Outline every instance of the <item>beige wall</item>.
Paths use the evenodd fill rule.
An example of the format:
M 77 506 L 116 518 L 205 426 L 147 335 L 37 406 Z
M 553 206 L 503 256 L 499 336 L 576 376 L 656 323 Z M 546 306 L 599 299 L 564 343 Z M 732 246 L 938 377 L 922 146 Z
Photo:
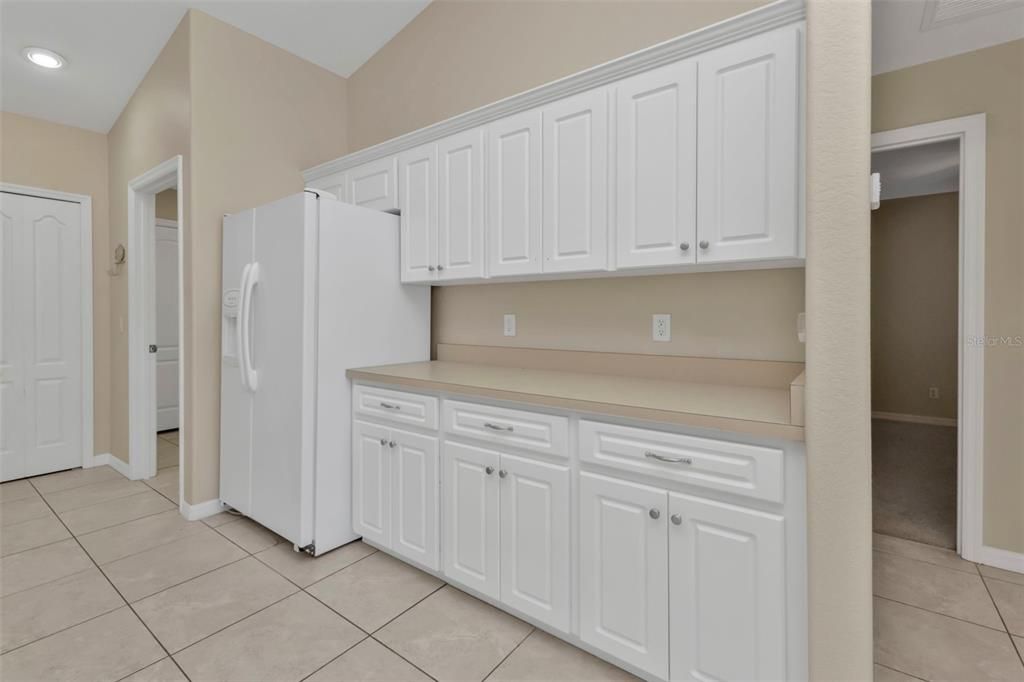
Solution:
M 342 78 L 203 13 L 191 11 L 192 192 L 189 198 L 192 226 L 187 258 L 192 266 L 185 290 L 189 360 L 186 370 L 187 431 L 185 497 L 192 504 L 218 498 L 219 467 L 221 228 L 223 215 L 270 201 L 303 189 L 301 170 L 346 153 L 346 81 Z
M 110 212 L 110 247 L 127 243 L 127 189 L 129 181 L 177 154 L 185 157 L 185 195 L 188 196 L 189 116 L 190 103 L 189 84 L 189 18 L 186 14 L 120 115 L 108 135 Z M 111 373 L 112 390 L 111 403 L 111 452 L 124 461 L 128 461 L 128 357 L 127 340 L 128 318 L 128 283 L 125 269 L 121 275 L 111 279 L 110 295 Z M 188 210 L 186 206 L 183 239 L 188 239 Z M 136 255 L 128 253 L 129 260 Z
M 985 326 L 989 337 L 1024 338 L 1024 139 L 1024 39 L 874 77 L 872 130 L 879 131 L 983 112 L 987 114 L 987 157 Z M 1024 345 L 999 343 L 985 350 L 984 510 L 984 544 L 1024 553 L 1024 432 Z
M 868 177 L 870 166 L 871 4 L 866 0 L 809 0 L 807 23 L 807 171 L 806 176 L 807 256 L 807 332 L 806 419 L 810 679 L 817 680 L 869 680 L 873 677 L 870 410 L 870 237 Z
M 29 186 L 92 196 L 93 295 L 94 452 L 103 453 L 110 451 L 110 339 L 109 278 L 106 272 L 110 262 L 108 233 L 107 140 L 103 134 L 0 111 L 0 181 Z
M 872 410 L 876 411 L 956 419 L 957 413 L 958 357 L 957 353 L 959 201 L 957 192 L 884 201 L 871 215 L 871 296 Z M 929 399 L 929 387 L 939 388 L 939 399 Z
M 158 219 L 173 220 L 177 221 L 177 191 L 174 189 L 169 189 L 158 193 L 155 197 L 155 214 Z

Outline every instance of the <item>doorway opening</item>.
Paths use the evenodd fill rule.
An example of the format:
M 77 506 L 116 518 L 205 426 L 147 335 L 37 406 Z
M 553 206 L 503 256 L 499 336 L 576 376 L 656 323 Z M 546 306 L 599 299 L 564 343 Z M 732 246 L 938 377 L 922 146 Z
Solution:
M 184 514 L 187 507 L 183 498 L 184 467 L 181 455 L 186 438 L 183 381 L 184 367 L 182 285 L 183 256 L 181 235 L 183 226 L 182 160 L 179 156 L 166 161 L 129 183 L 129 240 L 128 244 L 129 314 L 129 464 L 131 479 L 146 479 L 150 486 L 178 505 Z

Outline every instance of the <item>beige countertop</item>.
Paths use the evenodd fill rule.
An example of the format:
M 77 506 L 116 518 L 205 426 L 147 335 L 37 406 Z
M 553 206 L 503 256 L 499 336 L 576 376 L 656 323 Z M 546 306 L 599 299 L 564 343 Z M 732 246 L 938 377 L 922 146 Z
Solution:
M 733 378 L 725 383 L 708 382 L 706 375 L 698 382 L 621 375 L 448 361 L 441 360 L 352 369 L 347 372 L 350 379 L 424 390 L 441 391 L 600 414 L 737 432 L 759 436 L 803 441 L 804 435 L 800 415 L 793 415 L 793 398 L 789 381 L 772 386 L 744 386 Z

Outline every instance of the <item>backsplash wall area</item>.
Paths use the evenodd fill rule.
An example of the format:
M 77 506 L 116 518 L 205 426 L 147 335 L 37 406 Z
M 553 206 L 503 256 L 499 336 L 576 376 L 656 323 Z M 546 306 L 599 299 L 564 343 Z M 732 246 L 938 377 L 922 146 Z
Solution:
M 438 287 L 433 288 L 433 345 L 440 343 L 787 361 L 804 362 L 804 345 L 797 340 L 797 315 L 804 310 L 804 269 L 787 269 L 698 273 Z M 672 315 L 671 341 L 652 342 L 652 314 Z M 517 336 L 503 335 L 503 314 L 517 315 Z

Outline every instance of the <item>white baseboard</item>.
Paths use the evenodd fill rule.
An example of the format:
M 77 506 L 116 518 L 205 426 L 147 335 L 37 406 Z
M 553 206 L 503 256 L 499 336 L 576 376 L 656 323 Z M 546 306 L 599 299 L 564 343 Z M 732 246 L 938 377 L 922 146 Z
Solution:
M 84 464 L 83 468 L 91 468 L 105 465 L 109 466 L 127 478 L 130 478 L 130 469 L 129 464 L 110 453 L 94 454 L 90 463 Z
M 907 414 L 878 411 L 872 411 L 872 418 L 890 421 L 914 423 L 932 425 L 957 427 L 957 419 L 953 418 L 935 417 L 931 416 Z
M 974 561 L 990 566 L 1020 573 L 1024 573 L 1024 554 L 990 546 L 983 545 L 978 551 Z
M 187 520 L 192 521 L 200 520 L 214 515 L 223 511 L 224 507 L 219 499 L 215 499 L 191 505 L 183 500 L 180 502 L 180 512 Z

